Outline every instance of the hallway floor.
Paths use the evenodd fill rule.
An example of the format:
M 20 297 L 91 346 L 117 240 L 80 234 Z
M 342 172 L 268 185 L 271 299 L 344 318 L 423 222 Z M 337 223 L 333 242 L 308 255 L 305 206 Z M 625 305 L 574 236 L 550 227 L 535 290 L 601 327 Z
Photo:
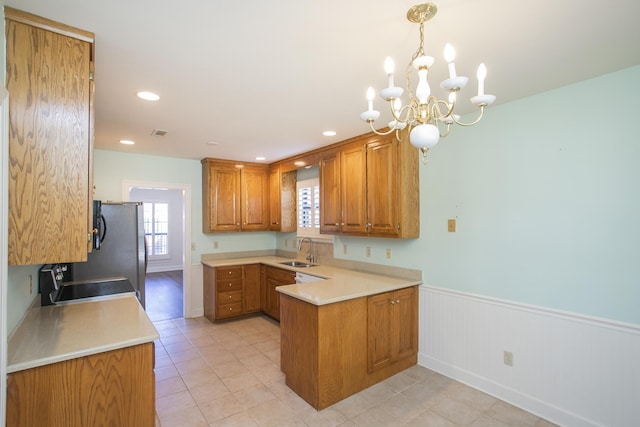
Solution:
M 167 320 L 183 317 L 183 274 L 182 270 L 152 273 L 147 273 L 145 279 L 145 310 L 149 318 L 153 321 Z
M 162 337 L 156 343 L 156 409 L 161 427 L 218 426 L 385 426 L 490 426 L 494 427 L 517 426 L 547 427 L 553 424 L 488 395 L 420 366 L 415 366 L 321 411 L 317 411 L 287 387 L 280 369 L 280 332 L 278 323 L 265 316 L 258 316 L 214 325 L 205 318 L 164 320 L 153 322 Z

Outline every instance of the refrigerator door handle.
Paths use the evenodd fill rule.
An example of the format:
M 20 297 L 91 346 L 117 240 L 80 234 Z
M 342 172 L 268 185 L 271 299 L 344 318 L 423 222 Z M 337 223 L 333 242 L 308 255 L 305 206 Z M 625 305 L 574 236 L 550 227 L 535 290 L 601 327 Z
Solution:
M 104 241 L 106 237 L 107 231 L 107 223 L 105 218 L 104 215 L 102 215 L 100 216 L 102 228 L 102 234 L 100 237 L 100 243 L 102 244 Z

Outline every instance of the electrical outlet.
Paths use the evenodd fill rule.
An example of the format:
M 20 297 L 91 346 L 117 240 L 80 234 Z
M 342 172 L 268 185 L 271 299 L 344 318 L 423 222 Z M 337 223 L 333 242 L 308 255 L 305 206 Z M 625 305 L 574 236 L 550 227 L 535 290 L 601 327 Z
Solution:
M 32 295 L 33 291 L 33 282 L 32 275 L 30 275 L 28 276 L 29 286 L 29 295 Z
M 366 257 L 371 257 L 371 247 L 366 247 Z
M 347 254 L 347 244 L 344 244 L 343 247 L 343 254 Z
M 218 241 L 214 241 L 213 243 L 213 247 L 214 249 L 218 249 L 219 246 Z
M 504 351 L 503 356 L 503 360 L 505 365 L 512 367 L 513 367 L 513 353 L 508 351 Z
M 449 219 L 448 222 L 448 232 L 456 232 L 456 219 Z
M 392 249 L 388 248 L 386 250 L 386 257 L 387 259 L 391 259 L 392 255 L 391 250 Z
M 196 250 L 196 244 L 197 243 L 193 242 L 191 244 L 191 250 L 194 251 Z

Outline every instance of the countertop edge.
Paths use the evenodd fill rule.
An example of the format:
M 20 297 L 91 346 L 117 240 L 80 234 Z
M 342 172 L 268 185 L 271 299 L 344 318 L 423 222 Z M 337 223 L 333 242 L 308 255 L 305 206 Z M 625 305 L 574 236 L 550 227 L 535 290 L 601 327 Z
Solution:
M 326 298 L 320 301 L 315 300 L 306 297 L 298 292 L 298 287 L 303 287 L 309 284 L 304 284 L 286 285 L 277 287 L 276 290 L 281 293 L 308 303 L 318 306 L 326 305 L 358 298 L 365 297 L 406 288 L 409 287 L 421 285 L 422 281 L 408 281 L 404 283 L 378 287 L 374 289 L 364 290 L 330 298 Z

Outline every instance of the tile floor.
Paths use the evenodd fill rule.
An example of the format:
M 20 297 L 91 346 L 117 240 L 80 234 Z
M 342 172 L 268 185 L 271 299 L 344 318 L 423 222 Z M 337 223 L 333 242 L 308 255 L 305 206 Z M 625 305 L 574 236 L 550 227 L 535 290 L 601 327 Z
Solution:
M 553 424 L 423 367 L 415 366 L 321 411 L 315 410 L 286 386 L 279 367 L 280 337 L 278 324 L 267 317 L 260 316 L 219 324 L 212 324 L 205 318 L 165 320 L 154 322 L 161 336 L 156 345 L 156 403 L 158 423 L 161 427 L 220 426 L 439 426 L 552 426 Z

